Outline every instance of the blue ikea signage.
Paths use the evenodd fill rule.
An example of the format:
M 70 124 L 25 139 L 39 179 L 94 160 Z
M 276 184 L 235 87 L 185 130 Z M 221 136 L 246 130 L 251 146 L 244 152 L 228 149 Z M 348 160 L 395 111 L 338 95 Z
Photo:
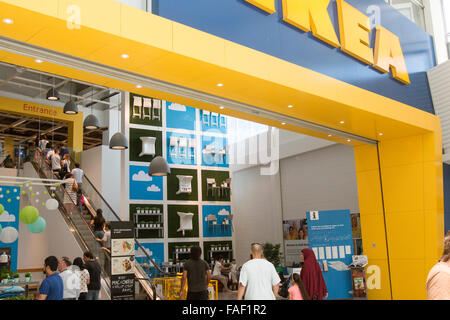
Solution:
M 275 13 L 269 14 L 245 0 L 198 0 L 194 1 L 176 0 L 153 0 L 153 12 L 161 16 L 276 57 L 392 99 L 415 107 L 428 112 L 434 113 L 426 72 L 435 65 L 432 37 L 418 26 L 382 0 L 344 0 L 350 5 L 369 17 L 371 21 L 370 46 L 375 48 L 375 28 L 378 24 L 399 38 L 411 84 L 406 85 L 397 81 L 388 73 L 383 73 L 345 53 L 341 49 L 325 43 L 315 37 L 309 32 L 305 32 L 283 20 L 282 0 L 275 0 Z M 329 0 L 328 13 L 335 30 L 339 30 L 339 23 L 336 0 Z
M 309 248 L 313 250 L 320 265 L 323 270 L 323 275 L 328 291 L 328 299 L 347 299 L 352 297 L 352 284 L 351 273 L 348 268 L 352 261 L 353 251 L 352 229 L 351 227 L 350 210 L 332 210 L 330 211 L 313 211 L 307 212 L 308 232 Z

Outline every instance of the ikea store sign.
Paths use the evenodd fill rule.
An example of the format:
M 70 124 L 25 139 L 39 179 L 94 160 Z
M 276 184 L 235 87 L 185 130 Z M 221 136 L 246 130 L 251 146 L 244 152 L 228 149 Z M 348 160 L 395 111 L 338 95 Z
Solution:
M 335 30 L 327 9 L 331 0 L 282 0 L 283 17 L 283 21 L 305 32 L 311 32 L 317 38 L 336 48 L 340 47 L 343 52 L 363 62 L 384 73 L 392 72 L 393 78 L 404 84 L 410 84 L 409 76 L 399 38 L 381 25 L 376 27 L 375 44 L 374 50 L 370 46 L 370 36 L 371 30 L 369 17 L 347 3 L 343 0 L 336 0 L 338 16 L 340 41 L 339 41 Z M 275 0 L 244 0 L 255 6 L 271 14 L 276 13 Z

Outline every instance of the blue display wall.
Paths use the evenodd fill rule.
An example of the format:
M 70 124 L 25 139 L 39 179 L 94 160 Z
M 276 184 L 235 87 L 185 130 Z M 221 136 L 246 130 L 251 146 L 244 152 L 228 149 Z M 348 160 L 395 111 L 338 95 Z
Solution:
M 20 200 L 21 188 L 8 186 L 0 186 L 0 205 L 3 205 L 4 210 L 0 215 L 0 255 L 6 251 L 2 251 L 3 248 L 9 248 L 11 251 L 11 260 L 10 269 L 16 271 L 17 269 L 18 245 L 19 220 Z

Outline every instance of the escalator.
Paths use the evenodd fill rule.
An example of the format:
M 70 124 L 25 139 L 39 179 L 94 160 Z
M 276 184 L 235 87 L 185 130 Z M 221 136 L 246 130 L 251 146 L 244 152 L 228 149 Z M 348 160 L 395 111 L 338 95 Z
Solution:
M 81 188 L 85 200 L 82 208 L 73 203 L 73 209 L 69 213 L 64 204 L 64 198 L 66 191 L 63 185 L 55 187 L 47 187 L 47 193 L 52 194 L 59 204 L 59 211 L 78 244 L 83 251 L 89 251 L 93 253 L 102 268 L 102 292 L 106 297 L 106 299 L 110 298 L 110 259 L 110 255 L 106 251 L 102 249 L 100 244 L 97 240 L 90 226 L 90 222 L 96 215 L 97 209 L 102 209 L 105 220 L 109 222 L 118 221 L 122 221 L 119 217 L 95 187 L 85 174 Z M 169 277 L 175 275 L 166 271 L 153 260 L 139 241 L 136 240 L 137 249 L 136 251 L 135 278 L 139 285 L 139 290 L 136 290 L 135 298 L 139 300 L 158 300 L 164 298 L 157 294 L 157 291 L 152 281 L 153 278 Z M 57 178 L 42 157 L 32 159 L 31 163 L 41 179 L 57 179 Z

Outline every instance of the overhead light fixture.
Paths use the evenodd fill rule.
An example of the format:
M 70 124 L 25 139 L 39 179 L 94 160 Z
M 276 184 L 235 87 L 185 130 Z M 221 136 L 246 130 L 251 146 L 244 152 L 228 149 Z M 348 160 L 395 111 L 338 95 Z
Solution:
M 143 87 L 140 85 L 135 86 L 139 89 Z
M 100 128 L 99 120 L 98 119 L 94 114 L 90 114 L 85 118 L 84 123 L 83 125 L 85 129 L 95 130 Z
M 110 141 L 109 148 L 115 150 L 123 150 L 128 149 L 128 141 L 125 136 L 120 132 L 116 132 L 112 137 Z
M 351 140 L 349 139 L 347 139 L 347 142 L 351 142 Z
M 223 87 L 223 84 L 222 83 L 218 83 L 217 86 L 219 87 Z
M 46 96 L 47 100 L 54 101 L 58 101 L 60 99 L 59 94 L 59 92 L 54 88 L 50 88 L 52 89 L 49 89 Z
M 379 136 L 382 136 L 383 134 L 384 133 L 379 133 Z
M 280 123 L 283 125 L 286 125 L 286 123 L 284 122 Z
M 64 114 L 70 114 L 70 115 L 74 114 L 78 114 L 78 108 L 74 101 L 72 100 L 71 100 L 65 104 L 63 110 Z
M 156 156 L 151 162 L 149 166 L 149 173 L 147 173 L 151 176 L 166 176 L 170 174 L 171 172 L 170 168 L 167 162 L 163 157 L 159 156 Z
M 340 124 L 344 124 L 346 122 L 344 121 L 340 121 Z
M 331 133 L 330 135 L 329 133 L 328 137 L 332 137 Z
M 288 108 L 293 108 L 293 105 L 289 105 Z
M 2 20 L 4 23 L 9 24 L 13 24 L 14 22 L 12 19 L 6 18 Z
M 123 54 L 120 56 L 124 59 L 128 59 L 130 56 L 127 54 Z
M 220 105 L 220 109 L 222 110 L 226 107 L 221 106 Z
M 63 111 L 64 114 L 68 114 L 72 115 L 74 114 L 78 114 L 78 108 L 76 104 L 72 99 L 71 93 L 72 95 L 72 91 L 71 89 L 70 91 L 70 101 L 65 104 Z M 72 89 L 72 87 L 70 88 Z
M 34 61 L 37 63 L 43 63 L 43 60 L 37 59 Z

